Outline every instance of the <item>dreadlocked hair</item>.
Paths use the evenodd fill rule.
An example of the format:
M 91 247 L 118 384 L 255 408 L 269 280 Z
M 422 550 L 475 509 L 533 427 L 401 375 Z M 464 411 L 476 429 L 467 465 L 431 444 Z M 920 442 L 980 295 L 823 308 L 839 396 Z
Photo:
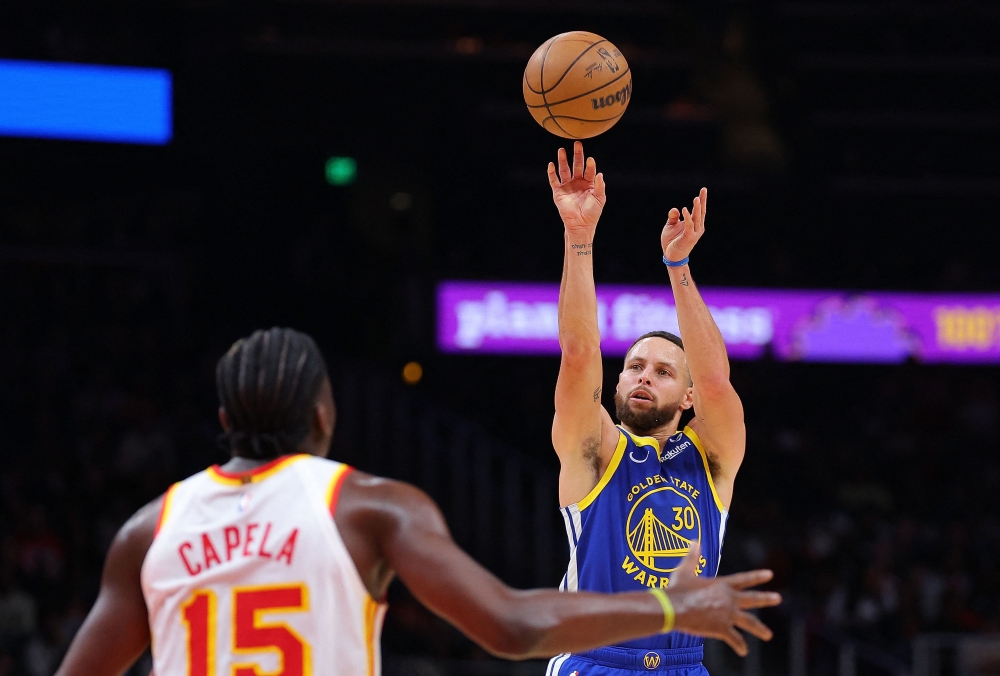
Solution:
M 274 327 L 268 330 L 257 330 L 251 336 L 236 341 L 216 365 L 217 392 L 230 424 L 230 431 L 219 436 L 219 445 L 239 456 L 256 459 L 270 459 L 297 452 L 297 448 L 310 432 L 313 407 L 327 373 L 326 364 L 320 351 L 311 337 L 291 329 Z

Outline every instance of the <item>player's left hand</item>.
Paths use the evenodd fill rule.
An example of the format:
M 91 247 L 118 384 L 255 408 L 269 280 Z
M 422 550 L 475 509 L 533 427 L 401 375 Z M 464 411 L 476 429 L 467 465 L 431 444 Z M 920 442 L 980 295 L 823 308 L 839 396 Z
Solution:
M 668 219 L 661 233 L 661 246 L 664 256 L 670 261 L 679 261 L 689 256 L 693 248 L 704 233 L 705 227 L 705 217 L 707 210 L 707 188 L 702 188 L 699 195 L 695 197 L 690 212 L 685 206 L 682 213 L 673 207 L 668 214 Z
M 771 581 L 773 577 L 771 570 L 756 570 L 715 578 L 699 577 L 696 572 L 701 553 L 700 543 L 693 542 L 688 554 L 670 577 L 668 594 L 676 612 L 674 629 L 685 633 L 724 640 L 740 657 L 746 657 L 749 649 L 744 638 L 737 629 L 741 629 L 762 640 L 769 641 L 773 636 L 773 632 L 748 610 L 777 606 L 781 603 L 781 596 L 774 592 L 756 591 L 749 588 Z

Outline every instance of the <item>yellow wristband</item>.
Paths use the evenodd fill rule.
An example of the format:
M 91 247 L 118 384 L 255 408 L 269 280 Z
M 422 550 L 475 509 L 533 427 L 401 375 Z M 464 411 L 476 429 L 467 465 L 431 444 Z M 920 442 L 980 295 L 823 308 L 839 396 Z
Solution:
M 668 633 L 672 631 L 675 623 L 675 612 L 672 603 L 667 594 L 661 589 L 655 588 L 648 591 L 658 600 L 663 610 L 664 616 L 664 624 L 661 633 Z

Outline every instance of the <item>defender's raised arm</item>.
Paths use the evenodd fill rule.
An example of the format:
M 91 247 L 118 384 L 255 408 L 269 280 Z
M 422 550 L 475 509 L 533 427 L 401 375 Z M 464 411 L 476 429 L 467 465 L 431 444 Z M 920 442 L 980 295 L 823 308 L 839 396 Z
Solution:
M 602 370 L 596 294 L 593 270 L 593 249 L 597 223 L 606 201 L 603 175 L 597 172 L 595 159 L 584 157 L 582 143 L 575 142 L 572 170 L 564 149 L 558 150 L 558 170 L 552 162 L 548 166 L 548 177 L 554 201 L 564 225 L 564 262 L 558 308 L 559 335 L 562 357 L 555 395 L 555 414 L 552 430 L 552 442 L 561 462 L 560 483 L 560 504 L 567 505 L 582 499 L 597 483 L 617 438 L 613 423 L 601 404 Z M 602 429 L 610 426 L 611 449 L 603 450 Z

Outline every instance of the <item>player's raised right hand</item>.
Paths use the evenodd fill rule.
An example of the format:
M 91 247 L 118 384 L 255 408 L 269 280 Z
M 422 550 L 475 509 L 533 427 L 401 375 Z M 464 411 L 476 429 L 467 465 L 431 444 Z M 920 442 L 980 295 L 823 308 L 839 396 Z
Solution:
M 578 141 L 574 143 L 574 153 L 572 171 L 569 165 L 565 149 L 561 147 L 558 152 L 558 174 L 555 164 L 550 162 L 548 166 L 548 178 L 553 194 L 553 199 L 565 226 L 568 231 L 592 229 L 596 226 L 606 202 L 605 185 L 602 173 L 597 173 L 595 160 L 591 158 L 584 159 L 583 144 Z
M 776 606 L 781 603 L 781 596 L 774 592 L 752 591 L 747 589 L 770 581 L 774 577 L 771 570 L 757 570 L 716 578 L 701 578 L 696 576 L 695 572 L 700 556 L 700 543 L 693 543 L 689 553 L 671 577 L 667 591 L 675 612 L 675 630 L 696 635 L 724 640 L 739 656 L 746 656 L 748 649 L 745 639 L 736 628 L 741 629 L 767 642 L 773 637 L 773 632 L 748 610 Z

